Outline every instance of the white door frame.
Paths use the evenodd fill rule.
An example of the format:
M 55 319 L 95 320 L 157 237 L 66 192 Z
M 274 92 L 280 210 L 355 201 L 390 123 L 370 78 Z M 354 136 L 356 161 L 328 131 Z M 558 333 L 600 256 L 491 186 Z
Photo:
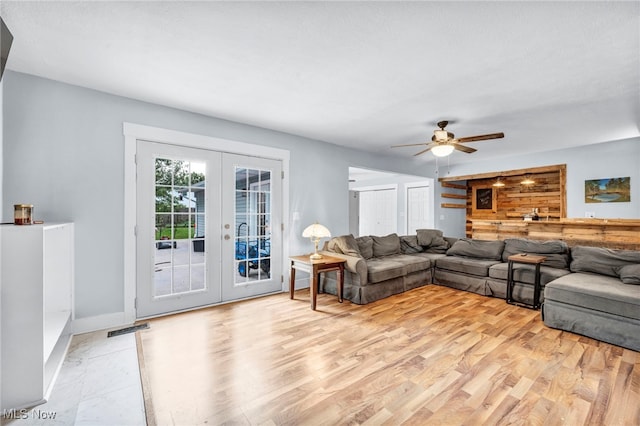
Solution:
M 136 320 L 135 298 L 136 294 L 136 238 L 135 233 L 137 204 L 136 189 L 136 146 L 137 140 L 141 140 L 250 156 L 274 159 L 282 161 L 283 178 L 282 183 L 282 224 L 289 224 L 289 166 L 290 152 L 286 150 L 213 137 L 148 126 L 125 122 L 123 126 L 124 142 L 124 226 L 123 230 L 124 236 L 123 258 L 124 264 L 124 310 L 125 322 L 132 322 Z M 287 241 L 289 241 L 289 228 L 285 225 L 283 230 L 282 259 L 282 264 L 283 275 L 287 270 L 289 254 Z M 289 281 L 285 276 L 282 285 L 282 291 L 286 291 L 285 284 Z

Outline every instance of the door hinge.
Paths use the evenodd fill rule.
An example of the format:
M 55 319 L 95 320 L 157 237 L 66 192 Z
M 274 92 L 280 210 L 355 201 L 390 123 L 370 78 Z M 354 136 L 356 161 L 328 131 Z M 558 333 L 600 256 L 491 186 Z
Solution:
M 135 225 L 134 228 L 134 236 L 137 236 L 137 225 Z
M 281 231 L 284 231 L 284 223 L 281 223 Z
M 137 310 L 138 305 L 137 304 L 137 298 L 134 298 L 134 306 Z
M 285 276 L 281 275 L 281 283 L 285 282 L 284 281 L 284 277 Z
M 134 154 L 134 163 L 137 164 L 137 154 Z
M 285 172 L 283 171 L 281 171 L 281 177 L 283 180 L 285 176 Z

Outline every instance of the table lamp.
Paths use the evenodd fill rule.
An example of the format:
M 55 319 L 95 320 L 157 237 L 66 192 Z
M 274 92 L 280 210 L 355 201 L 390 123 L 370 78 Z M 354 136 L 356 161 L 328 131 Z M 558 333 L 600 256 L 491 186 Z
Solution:
M 310 257 L 311 260 L 317 260 L 323 258 L 318 252 L 318 244 L 321 238 L 331 237 L 330 231 L 324 226 L 316 222 L 304 229 L 302 236 L 306 238 L 310 238 L 315 245 L 315 251 Z

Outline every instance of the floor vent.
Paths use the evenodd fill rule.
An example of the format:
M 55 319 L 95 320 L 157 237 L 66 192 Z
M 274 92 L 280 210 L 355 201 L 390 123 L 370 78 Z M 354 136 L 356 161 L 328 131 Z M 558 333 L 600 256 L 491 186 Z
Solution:
M 121 329 L 108 332 L 107 338 L 111 337 L 125 334 L 134 332 L 142 329 L 146 329 L 150 328 L 148 323 L 145 323 L 141 324 Z

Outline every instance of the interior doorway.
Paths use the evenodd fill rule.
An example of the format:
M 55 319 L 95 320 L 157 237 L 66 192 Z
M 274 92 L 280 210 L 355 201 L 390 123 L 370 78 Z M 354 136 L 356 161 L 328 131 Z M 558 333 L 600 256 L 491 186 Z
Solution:
M 433 228 L 435 221 L 434 216 L 434 180 L 429 178 L 355 167 L 349 167 L 349 232 L 355 236 L 370 235 L 369 231 L 379 235 L 385 235 L 392 232 L 402 235 L 415 233 L 415 229 Z M 395 215 L 395 225 L 379 229 L 372 228 L 366 224 L 366 229 L 361 229 L 362 220 L 369 223 L 373 220 L 370 216 L 370 211 L 375 211 L 375 216 L 382 215 L 389 218 L 391 214 Z M 375 195 L 371 192 L 386 189 L 395 189 L 395 198 L 392 202 L 390 199 L 380 200 L 380 194 Z M 363 194 L 366 206 L 361 212 Z M 392 214 L 386 210 L 394 205 Z M 390 222 L 385 218 L 382 222 Z M 409 202 L 409 197 L 413 198 Z M 373 198 L 378 198 L 374 202 Z

